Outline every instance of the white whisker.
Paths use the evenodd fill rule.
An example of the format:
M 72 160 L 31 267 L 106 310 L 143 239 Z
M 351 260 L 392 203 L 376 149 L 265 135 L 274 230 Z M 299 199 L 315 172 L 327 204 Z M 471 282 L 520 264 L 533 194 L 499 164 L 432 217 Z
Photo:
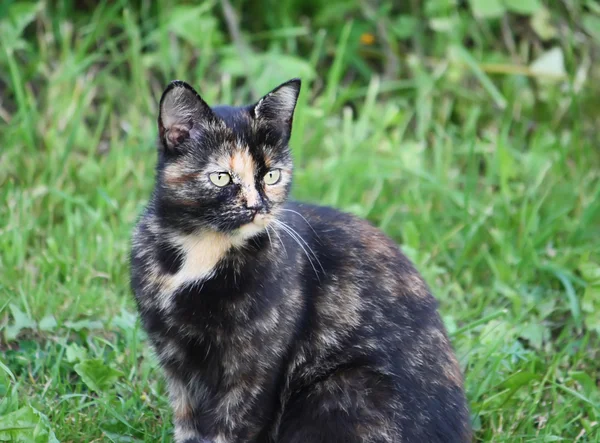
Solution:
M 281 212 L 282 211 L 290 212 L 296 214 L 301 217 L 315 234 L 318 238 L 319 236 L 318 234 L 306 218 L 300 213 L 296 211 L 290 209 L 280 208 Z
M 316 275 L 318 280 L 320 281 L 319 274 L 313 262 L 311 255 L 318 264 L 323 272 L 325 272 L 323 267 L 314 252 L 310 247 L 298 233 L 292 228 L 286 224 L 278 220 L 274 220 L 273 223 L 281 228 L 300 246 L 308 260 Z M 309 253 L 306 248 L 311 251 L 309 255 Z
M 273 247 L 272 241 L 269 231 L 269 226 L 267 225 L 265 227 L 266 229 L 265 230 L 267 234 L 269 241 L 270 246 Z
M 312 248 L 310 246 L 297 231 L 287 224 L 281 221 L 278 222 L 281 223 L 281 224 L 291 230 L 291 232 L 297 236 L 297 238 L 301 240 L 304 245 L 308 248 L 311 253 L 311 254 L 317 261 L 318 263 L 318 259 Z M 321 265 L 321 269 L 324 271 L 322 267 Z M 320 266 L 320 261 L 319 264 Z
M 290 258 L 289 257 L 286 246 L 285 245 L 281 237 L 278 232 L 275 228 L 268 225 L 267 224 L 267 229 L 270 228 L 271 228 L 276 236 L 277 236 L 280 243 L 286 255 L 286 258 Z

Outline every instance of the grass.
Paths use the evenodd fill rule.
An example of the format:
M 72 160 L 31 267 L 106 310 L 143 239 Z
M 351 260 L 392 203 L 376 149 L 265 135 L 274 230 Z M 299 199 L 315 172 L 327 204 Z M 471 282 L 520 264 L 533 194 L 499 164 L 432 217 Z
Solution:
M 0 441 L 122 442 L 171 440 L 170 414 L 162 378 L 138 323 L 128 285 L 128 240 L 133 223 L 149 195 L 154 177 L 156 101 L 168 80 L 179 77 L 195 85 L 208 102 L 244 103 L 295 75 L 304 78 L 292 142 L 297 166 L 294 197 L 330 205 L 364 216 L 395 238 L 430 282 L 466 374 L 466 383 L 477 441 L 511 442 L 600 441 L 600 340 L 600 209 L 599 100 L 600 9 L 593 1 L 472 1 L 458 8 L 453 0 L 387 3 L 288 0 L 267 6 L 258 0 L 233 3 L 241 18 L 241 40 L 233 43 L 219 3 L 99 2 L 98 8 L 74 7 L 75 2 L 2 3 L 0 14 Z M 493 3 L 507 9 L 494 12 Z

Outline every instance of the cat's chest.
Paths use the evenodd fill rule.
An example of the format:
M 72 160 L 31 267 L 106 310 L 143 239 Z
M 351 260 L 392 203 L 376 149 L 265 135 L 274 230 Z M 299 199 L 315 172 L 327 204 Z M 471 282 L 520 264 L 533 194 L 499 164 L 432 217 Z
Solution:
M 276 360 L 283 354 L 293 322 L 293 310 L 288 301 L 297 303 L 298 292 L 282 291 L 280 287 L 273 285 L 263 272 L 241 272 L 232 267 L 225 267 L 215 272 L 211 277 L 199 282 L 188 282 L 173 294 L 170 308 L 166 314 L 166 332 L 177 342 L 178 354 L 183 360 L 190 362 L 195 366 L 218 372 L 223 370 L 234 378 L 241 376 L 236 371 L 256 371 L 257 366 L 269 365 L 268 359 Z
M 187 294 L 193 292 L 199 295 L 205 282 L 215 277 L 222 262 L 229 251 L 236 246 L 229 237 L 216 233 L 197 235 L 177 236 L 155 246 L 155 260 L 154 275 L 149 275 L 157 287 L 157 301 L 161 309 L 166 312 L 170 311 L 177 300 L 182 298 L 180 294 Z
M 239 251 L 232 259 L 231 244 L 220 237 L 188 237 L 175 239 L 170 248 L 162 248 L 163 255 L 158 255 L 162 275 L 153 310 L 156 314 L 156 321 L 148 322 L 156 326 L 150 328 L 169 340 L 164 352 L 177 360 L 190 362 L 193 366 L 209 368 L 227 368 L 231 370 L 242 367 L 250 368 L 254 366 L 257 356 L 272 351 L 280 353 L 279 344 L 287 336 L 281 330 L 284 323 L 290 324 L 290 303 L 297 302 L 298 294 L 286 287 L 277 268 L 269 259 L 268 251 L 257 249 L 258 253 L 251 256 L 240 256 L 246 251 Z
M 252 297 L 249 293 L 227 291 L 223 282 L 212 279 L 204 283 L 204 289 L 189 285 L 175 295 L 173 305 L 164 323 L 163 335 L 169 337 L 159 345 L 159 354 L 164 357 L 163 362 L 175 368 L 184 368 L 201 376 L 204 381 L 211 390 L 216 386 L 220 386 L 225 382 L 231 389 L 245 391 L 254 389 L 251 385 L 255 383 L 263 385 L 266 374 L 279 364 L 282 355 L 284 355 L 289 341 L 290 314 L 287 305 L 274 303 L 262 304 L 259 297 Z M 227 392 L 220 392 L 217 396 L 227 396 Z

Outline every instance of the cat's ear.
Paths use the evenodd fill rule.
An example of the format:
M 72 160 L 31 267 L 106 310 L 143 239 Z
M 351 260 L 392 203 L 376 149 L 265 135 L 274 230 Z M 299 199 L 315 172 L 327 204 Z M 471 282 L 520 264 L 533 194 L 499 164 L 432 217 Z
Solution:
M 284 83 L 279 86 L 260 99 L 254 107 L 254 115 L 257 120 L 265 121 L 282 127 L 287 133 L 289 137 L 291 130 L 293 116 L 301 86 L 301 79 L 295 78 Z
M 185 82 L 177 80 L 171 82 L 164 91 L 161 98 L 159 108 L 158 127 L 160 140 L 163 147 L 168 150 L 175 150 L 190 137 L 193 130 L 199 130 L 203 123 L 208 123 L 214 120 L 215 116 L 211 109 L 193 88 Z

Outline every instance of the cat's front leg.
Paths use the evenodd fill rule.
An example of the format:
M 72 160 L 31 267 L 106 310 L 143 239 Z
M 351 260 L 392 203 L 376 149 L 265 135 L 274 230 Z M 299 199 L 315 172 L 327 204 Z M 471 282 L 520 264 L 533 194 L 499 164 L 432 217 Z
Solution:
M 215 441 L 206 437 L 203 433 L 198 430 L 194 418 L 194 405 L 198 402 L 193 393 L 194 386 L 185 383 L 178 378 L 171 375 L 167 375 L 168 381 L 169 398 L 173 410 L 174 418 L 174 441 L 177 443 L 215 443 Z

